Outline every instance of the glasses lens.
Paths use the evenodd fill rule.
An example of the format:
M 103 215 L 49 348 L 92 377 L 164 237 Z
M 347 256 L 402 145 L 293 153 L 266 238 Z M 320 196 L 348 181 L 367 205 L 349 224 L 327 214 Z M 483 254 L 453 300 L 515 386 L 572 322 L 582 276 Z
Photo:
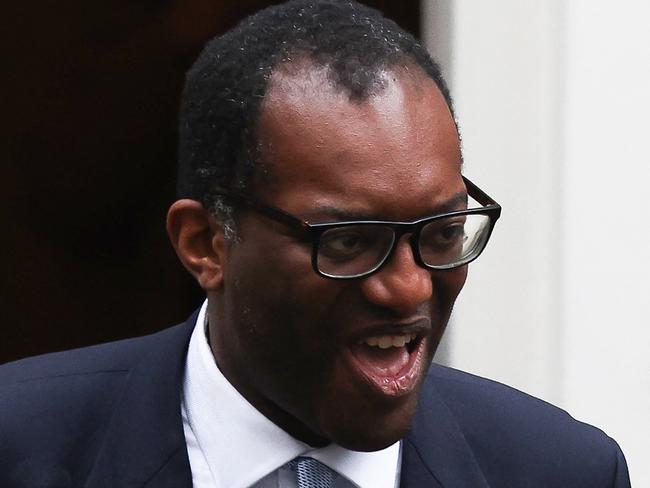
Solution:
M 470 261 L 480 254 L 486 244 L 490 229 L 490 218 L 486 215 L 474 214 L 449 217 L 431 222 L 423 227 L 419 239 L 419 249 L 421 257 L 425 264 L 441 269 L 454 267 Z
M 323 274 L 334 277 L 352 277 L 364 274 L 373 270 L 383 262 L 392 247 L 395 234 L 391 228 L 379 225 L 366 224 L 364 225 L 352 225 L 333 228 L 322 233 L 319 242 L 317 257 L 318 268 Z

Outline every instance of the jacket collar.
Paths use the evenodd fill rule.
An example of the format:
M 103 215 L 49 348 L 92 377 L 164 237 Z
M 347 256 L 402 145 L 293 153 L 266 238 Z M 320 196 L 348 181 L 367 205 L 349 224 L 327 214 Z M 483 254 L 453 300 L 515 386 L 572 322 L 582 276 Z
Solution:
M 433 375 L 429 375 L 425 383 L 418 406 L 409 431 L 403 440 L 402 453 L 402 464 L 400 488 L 414 488 L 424 486 L 430 487 L 477 488 L 489 486 L 455 418 L 435 387 Z M 436 368 L 435 363 L 431 368 Z
M 187 348 L 197 313 L 194 313 L 185 323 L 149 337 L 149 348 L 145 350 L 144 355 L 130 371 L 112 414 L 103 443 L 85 486 L 96 488 L 140 488 L 146 486 L 161 488 L 191 488 L 192 484 L 190 467 L 185 444 L 180 407 L 182 385 Z
M 139 488 L 147 486 L 159 488 L 192 488 L 192 480 L 180 411 L 182 384 L 188 344 L 197 316 L 198 310 L 185 323 L 152 336 L 150 347 L 129 373 L 109 423 L 102 447 L 85 486 L 96 488 Z M 402 446 L 401 488 L 432 487 L 489 487 L 482 472 L 454 417 L 436 389 L 433 378 L 429 376 L 423 389 L 418 408 Z

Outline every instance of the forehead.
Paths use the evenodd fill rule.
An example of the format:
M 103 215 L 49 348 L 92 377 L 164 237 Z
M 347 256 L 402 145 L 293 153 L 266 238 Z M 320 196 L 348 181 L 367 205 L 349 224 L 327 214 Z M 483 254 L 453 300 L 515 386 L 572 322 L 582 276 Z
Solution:
M 455 124 L 445 100 L 434 82 L 417 67 L 404 66 L 379 73 L 379 88 L 365 100 L 351 100 L 348 94 L 333 85 L 327 68 L 314 66 L 305 61 L 278 68 L 273 75 L 262 107 L 258 124 L 258 136 L 263 158 L 271 165 L 271 185 L 261 189 L 263 194 L 288 210 L 305 211 L 314 206 L 330 206 L 385 215 L 392 213 L 428 213 L 439 203 L 463 190 L 460 174 L 460 146 Z

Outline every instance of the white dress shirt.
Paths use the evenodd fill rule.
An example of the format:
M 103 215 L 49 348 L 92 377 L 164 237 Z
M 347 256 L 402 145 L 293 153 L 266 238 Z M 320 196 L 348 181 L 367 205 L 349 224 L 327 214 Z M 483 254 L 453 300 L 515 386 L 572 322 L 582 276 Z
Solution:
M 189 344 L 181 403 L 183 423 L 194 488 L 296 488 L 295 475 L 284 465 L 298 456 L 307 456 L 318 460 L 336 472 L 334 487 L 396 488 L 399 481 L 400 446 L 398 442 L 379 452 L 356 452 L 331 444 L 323 448 L 315 449 L 291 436 L 260 413 L 230 384 L 217 367 L 206 338 L 206 300 L 201 309 Z

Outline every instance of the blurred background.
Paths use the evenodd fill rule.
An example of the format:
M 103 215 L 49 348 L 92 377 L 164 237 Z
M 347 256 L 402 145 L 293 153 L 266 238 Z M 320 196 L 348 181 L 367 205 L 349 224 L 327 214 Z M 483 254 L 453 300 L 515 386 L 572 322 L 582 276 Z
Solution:
M 633 486 L 650 487 L 650 254 L 647 250 L 650 239 L 648 192 L 650 177 L 650 28 L 650 3 L 642 1 L 568 0 L 500 0 L 490 1 L 449 0 L 422 2 L 422 36 L 434 56 L 441 60 L 452 89 L 464 143 L 465 173 L 505 208 L 486 252 L 472 266 L 439 360 L 453 366 L 501 381 L 559 405 L 579 419 L 598 426 L 619 442 L 628 459 Z
M 633 486 L 650 486 L 650 253 L 650 208 L 646 200 L 650 178 L 650 148 L 646 134 L 650 128 L 650 3 L 641 1 L 569 0 L 497 0 L 482 2 L 463 0 L 366 1 L 422 39 L 441 65 L 452 89 L 464 143 L 465 173 L 505 207 L 487 252 L 472 267 L 437 361 L 512 385 L 565 408 L 577 418 L 599 426 L 620 443 L 628 459 Z M 0 184 L 0 223 L 4 230 L 0 243 L 0 363 L 30 355 L 148 333 L 184 320 L 201 301 L 200 291 L 178 263 L 164 232 L 165 211 L 174 198 L 177 108 L 185 71 L 208 39 L 232 27 L 240 18 L 274 1 L 264 0 L 203 0 L 76 2 L 8 3 L 0 20 L 3 55 Z

